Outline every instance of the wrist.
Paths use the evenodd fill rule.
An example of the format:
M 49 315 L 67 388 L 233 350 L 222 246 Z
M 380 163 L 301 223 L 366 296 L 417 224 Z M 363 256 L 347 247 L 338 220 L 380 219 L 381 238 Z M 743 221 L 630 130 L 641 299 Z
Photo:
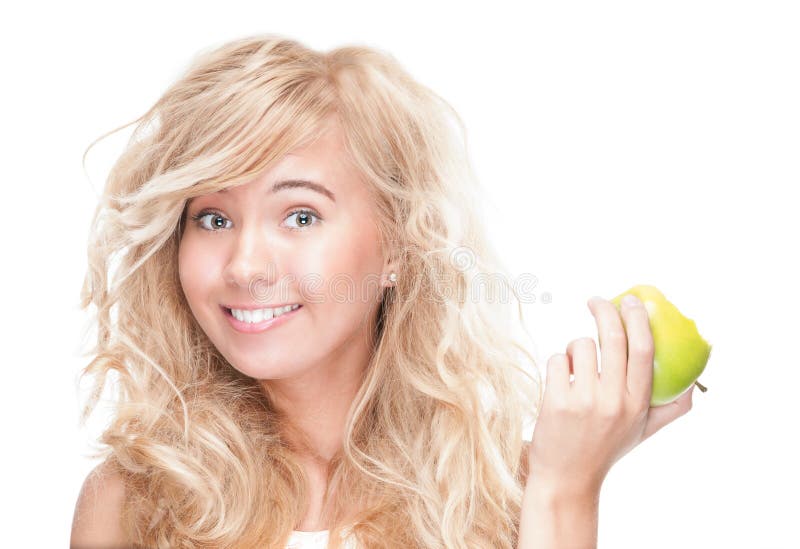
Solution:
M 550 505 L 569 505 L 579 502 L 593 502 L 599 499 L 603 480 L 585 480 L 577 478 L 565 479 L 533 472 L 528 476 L 524 491 L 533 493 L 536 500 L 543 504 Z
M 584 486 L 559 482 L 545 478 L 530 477 L 526 485 L 523 500 L 517 549 L 596 549 L 599 511 L 599 487 Z

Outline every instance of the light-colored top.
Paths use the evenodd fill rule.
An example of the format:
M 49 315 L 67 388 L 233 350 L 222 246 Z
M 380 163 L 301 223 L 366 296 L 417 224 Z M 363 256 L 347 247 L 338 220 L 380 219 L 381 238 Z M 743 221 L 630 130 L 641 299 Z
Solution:
M 287 544 L 286 549 L 325 549 L 328 543 L 330 530 L 316 531 L 300 531 L 294 530 L 291 535 Z M 349 529 L 345 528 L 342 532 L 342 539 L 347 538 L 344 543 L 344 547 L 351 549 L 356 549 L 355 540 L 346 536 L 349 534 Z

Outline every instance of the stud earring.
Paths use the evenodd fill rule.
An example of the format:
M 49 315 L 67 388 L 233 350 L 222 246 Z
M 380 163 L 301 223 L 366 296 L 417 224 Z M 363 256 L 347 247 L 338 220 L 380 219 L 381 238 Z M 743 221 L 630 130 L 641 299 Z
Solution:
M 397 281 L 397 274 L 393 272 L 389 274 L 389 280 L 394 283 L 395 282 Z

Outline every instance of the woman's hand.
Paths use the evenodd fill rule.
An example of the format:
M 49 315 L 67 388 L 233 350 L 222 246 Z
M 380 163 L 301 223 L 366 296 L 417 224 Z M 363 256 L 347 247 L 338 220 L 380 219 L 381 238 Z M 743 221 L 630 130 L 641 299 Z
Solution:
M 544 484 L 559 492 L 581 496 L 599 492 L 604 478 L 614 463 L 649 436 L 690 410 L 693 387 L 672 403 L 651 408 L 654 346 L 646 308 L 640 301 L 633 305 L 622 304 L 621 317 L 613 303 L 600 298 L 593 298 L 587 303 L 598 325 L 602 371 L 598 373 L 598 364 L 594 339 L 582 338 L 570 342 L 564 354 L 555 354 L 548 360 L 545 393 L 529 450 L 529 481 Z M 570 381 L 570 374 L 574 374 L 574 381 Z

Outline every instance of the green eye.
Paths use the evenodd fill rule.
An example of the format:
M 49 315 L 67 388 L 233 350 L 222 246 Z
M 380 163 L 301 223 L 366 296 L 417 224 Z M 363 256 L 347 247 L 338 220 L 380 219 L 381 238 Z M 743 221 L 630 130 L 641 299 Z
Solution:
M 300 209 L 292 212 L 287 216 L 287 220 L 293 216 L 297 216 L 296 219 L 297 227 L 288 227 L 293 230 L 302 230 L 313 225 L 319 223 L 312 223 L 311 219 L 314 218 L 320 221 L 320 216 L 314 211 L 306 209 Z
M 226 219 L 223 215 L 218 212 L 214 211 L 202 211 L 192 216 L 192 219 L 198 227 L 202 228 L 202 229 L 215 232 L 221 227 L 216 223 L 220 220 L 224 220 L 231 221 Z M 204 225 L 203 220 L 209 216 L 212 220 L 212 229 Z

